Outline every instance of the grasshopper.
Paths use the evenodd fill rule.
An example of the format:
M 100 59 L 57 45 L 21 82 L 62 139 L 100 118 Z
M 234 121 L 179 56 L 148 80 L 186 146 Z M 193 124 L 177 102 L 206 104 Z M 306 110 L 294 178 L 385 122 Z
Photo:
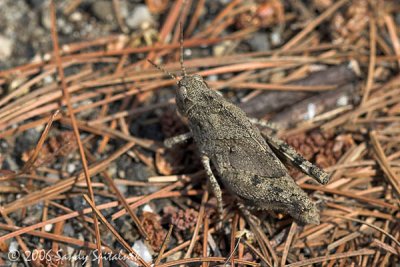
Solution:
M 211 89 L 200 75 L 194 74 L 187 74 L 183 61 L 183 35 L 181 26 L 180 55 L 181 77 L 177 77 L 150 61 L 158 69 L 168 74 L 177 81 L 176 98 L 176 103 L 179 113 L 188 119 L 189 133 L 170 138 L 165 141 L 167 147 L 183 142 L 189 138 L 193 138 L 200 152 L 201 160 L 208 177 L 213 193 L 217 199 L 218 212 L 222 218 L 223 211 L 222 190 L 211 166 L 212 164 L 223 185 L 247 207 L 263 210 L 271 210 L 282 211 L 291 215 L 299 224 L 319 224 L 319 212 L 315 203 L 311 201 L 307 194 L 296 184 L 281 161 L 271 148 L 271 145 L 282 156 L 286 158 L 302 171 L 322 184 L 326 184 L 329 180 L 328 174 L 303 158 L 296 150 L 284 142 L 271 135 L 264 139 L 259 130 L 240 108 L 226 100 L 222 95 Z

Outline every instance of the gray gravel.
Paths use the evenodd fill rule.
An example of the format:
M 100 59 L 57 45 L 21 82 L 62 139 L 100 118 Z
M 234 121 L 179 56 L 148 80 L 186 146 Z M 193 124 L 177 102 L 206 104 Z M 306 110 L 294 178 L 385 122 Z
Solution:
M 50 19 L 49 0 L 0 0 L 0 70 L 13 67 L 30 62 L 34 58 L 40 57 L 44 54 L 52 50 L 52 43 L 50 33 L 51 21 Z M 109 35 L 113 33 L 121 33 L 120 27 L 117 22 L 113 6 L 111 0 L 103 0 L 99 1 L 89 0 L 82 0 L 80 5 L 71 12 L 67 12 L 68 6 L 72 1 L 57 2 L 57 24 L 60 43 L 64 44 L 76 41 L 87 40 L 93 39 L 97 37 Z M 125 24 L 131 29 L 139 28 L 143 22 L 152 22 L 152 14 L 142 8 L 146 6 L 137 1 L 120 0 L 120 8 L 119 12 L 123 18 Z

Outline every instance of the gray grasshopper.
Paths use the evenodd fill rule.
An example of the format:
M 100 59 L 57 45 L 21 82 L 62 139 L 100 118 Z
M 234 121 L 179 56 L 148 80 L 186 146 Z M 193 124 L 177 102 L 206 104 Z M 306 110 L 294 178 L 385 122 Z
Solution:
M 161 67 L 151 62 L 157 68 L 167 73 L 177 81 L 176 100 L 177 107 L 180 114 L 188 119 L 189 133 L 174 137 L 165 141 L 167 148 L 193 137 L 200 151 L 202 163 L 206 171 L 213 193 L 217 197 L 218 211 L 221 217 L 223 213 L 222 191 L 211 167 L 213 165 L 221 181 L 228 190 L 239 199 L 239 201 L 247 207 L 263 210 L 271 210 L 282 211 L 289 214 L 300 224 L 319 224 L 319 212 L 316 206 L 307 195 L 294 181 L 283 164 L 270 148 L 272 147 L 301 170 L 322 184 L 326 184 L 329 180 L 328 174 L 307 161 L 285 142 L 269 135 L 264 139 L 259 130 L 240 108 L 229 102 L 210 88 L 201 76 L 196 74 L 188 75 L 183 64 L 183 46 L 181 43 L 181 65 L 182 77 L 178 78 Z

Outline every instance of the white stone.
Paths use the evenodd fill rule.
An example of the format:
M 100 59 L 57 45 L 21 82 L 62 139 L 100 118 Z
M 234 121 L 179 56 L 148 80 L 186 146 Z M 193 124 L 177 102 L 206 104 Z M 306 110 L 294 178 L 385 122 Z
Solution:
M 76 11 L 74 12 L 70 15 L 70 17 L 71 21 L 78 22 L 80 22 L 83 18 L 83 17 L 82 13 Z
M 132 248 L 136 251 L 143 260 L 147 262 L 152 262 L 153 259 L 152 258 L 150 250 L 148 248 L 142 240 L 136 240 Z M 139 266 L 136 264 L 128 264 L 131 266 Z
M 308 103 L 307 110 L 306 119 L 311 119 L 315 117 L 316 113 L 316 105 L 314 103 L 310 103 L 309 105 Z
M 71 174 L 76 170 L 76 168 L 75 164 L 68 164 L 67 167 L 67 172 Z
M 53 224 L 46 224 L 44 228 L 44 229 L 46 232 L 50 232 L 52 229 L 53 228 Z
M 14 44 L 13 40 L 3 35 L 0 35 L 0 60 L 4 60 L 11 56 L 13 48 L 13 44 Z
M 16 241 L 12 241 L 9 246 L 9 252 L 14 252 L 18 250 L 18 243 Z
M 349 100 L 348 96 L 344 95 L 340 97 L 337 101 L 337 105 L 340 106 L 345 106 L 349 104 Z
M 126 22 L 129 27 L 133 29 L 135 29 L 140 28 L 142 24 L 146 23 L 150 23 L 150 25 L 153 21 L 153 20 L 152 16 L 147 6 L 145 5 L 137 5 L 136 7 L 127 19 Z
M 143 208 L 142 210 L 148 212 L 154 213 L 154 210 L 149 206 L 151 205 L 146 204 Z

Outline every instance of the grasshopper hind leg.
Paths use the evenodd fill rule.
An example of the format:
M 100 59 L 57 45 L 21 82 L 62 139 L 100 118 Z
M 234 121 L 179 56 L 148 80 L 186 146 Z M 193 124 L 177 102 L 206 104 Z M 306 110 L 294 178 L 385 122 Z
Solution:
M 327 173 L 315 165 L 308 161 L 301 155 L 292 147 L 284 141 L 277 138 L 271 135 L 264 135 L 268 144 L 283 157 L 288 160 L 297 168 L 304 173 L 308 175 L 315 180 L 321 184 L 327 184 L 330 178 L 328 173 Z
M 308 175 L 321 184 L 327 184 L 329 181 L 329 175 L 318 167 L 308 161 L 301 155 L 292 147 L 288 144 L 282 140 L 274 136 L 280 128 L 276 124 L 265 121 L 261 121 L 256 119 L 250 118 L 249 120 L 254 124 L 262 127 L 267 128 L 271 131 L 271 134 L 262 134 L 266 139 L 267 143 L 280 155 L 291 162 L 294 166 L 304 173 Z
M 269 177 L 259 177 L 256 179 L 252 179 L 255 175 L 247 172 L 227 171 L 220 175 L 223 182 L 228 189 L 237 196 L 244 205 L 249 208 L 259 210 L 272 210 L 288 214 L 296 220 L 300 225 L 311 224 L 319 224 L 319 211 L 316 205 L 309 197 L 295 182 L 287 173 L 281 177 L 277 177 L 273 178 Z
M 222 191 L 217 180 L 212 171 L 210 164 L 210 159 L 206 155 L 202 155 L 201 160 L 204 167 L 210 183 L 211 188 L 217 200 L 217 205 L 220 222 L 222 222 L 223 214 L 223 210 Z

